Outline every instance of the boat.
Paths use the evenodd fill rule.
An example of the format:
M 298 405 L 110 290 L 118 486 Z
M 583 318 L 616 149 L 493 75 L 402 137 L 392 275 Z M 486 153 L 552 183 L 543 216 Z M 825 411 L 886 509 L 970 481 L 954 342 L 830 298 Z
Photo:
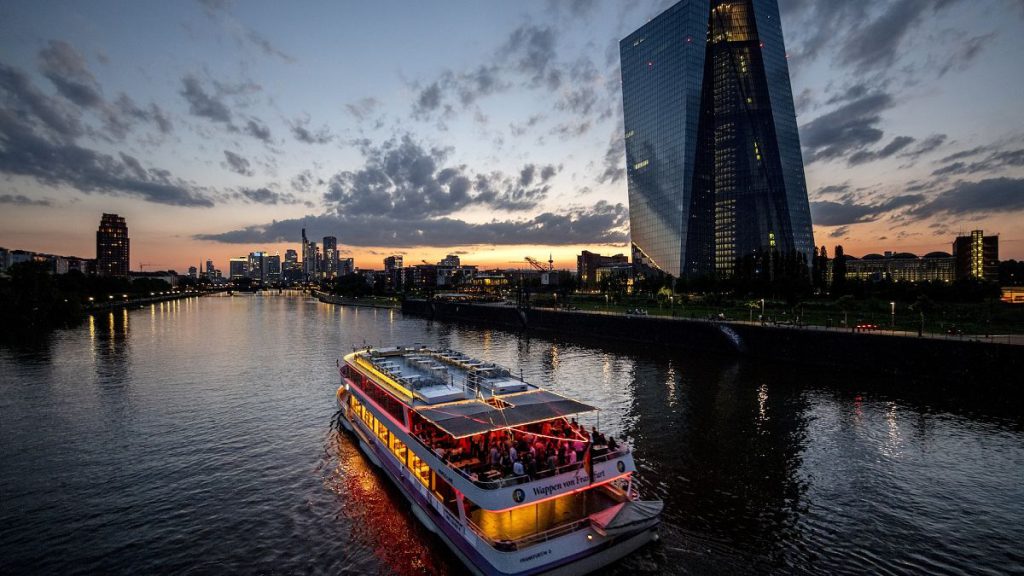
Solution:
M 496 364 L 476 359 L 450 349 L 436 350 L 421 346 L 354 349 L 339 365 L 341 384 L 337 393 L 343 427 L 355 436 L 365 456 L 391 480 L 410 503 L 414 516 L 458 557 L 472 573 L 482 575 L 575 575 L 593 572 L 656 540 L 663 504 L 658 500 L 641 501 L 632 483 L 636 469 L 630 445 L 578 424 L 577 416 L 598 411 L 593 407 L 529 383 Z

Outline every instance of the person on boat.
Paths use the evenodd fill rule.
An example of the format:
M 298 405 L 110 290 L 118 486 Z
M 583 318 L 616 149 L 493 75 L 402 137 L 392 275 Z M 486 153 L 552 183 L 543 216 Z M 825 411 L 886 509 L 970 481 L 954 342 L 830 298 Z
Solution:
M 618 449 L 618 445 L 613 436 L 609 436 L 608 439 L 607 445 L 610 451 L 614 452 Z
M 517 458 L 514 463 L 512 473 L 517 477 L 522 477 L 525 473 L 525 468 L 522 459 Z

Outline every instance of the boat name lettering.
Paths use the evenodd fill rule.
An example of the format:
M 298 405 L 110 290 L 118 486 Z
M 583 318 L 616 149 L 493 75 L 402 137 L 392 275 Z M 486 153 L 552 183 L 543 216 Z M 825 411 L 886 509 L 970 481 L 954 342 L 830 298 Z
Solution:
M 572 488 L 584 485 L 589 483 L 589 478 L 586 474 L 578 477 L 565 480 L 561 482 L 544 486 L 534 487 L 532 489 L 535 496 L 547 496 L 567 488 Z M 605 469 L 594 473 L 594 480 L 598 480 L 604 477 L 606 473 Z
M 551 549 L 548 549 L 541 551 L 528 556 L 522 557 L 520 560 L 521 563 L 528 562 L 541 557 L 551 554 Z

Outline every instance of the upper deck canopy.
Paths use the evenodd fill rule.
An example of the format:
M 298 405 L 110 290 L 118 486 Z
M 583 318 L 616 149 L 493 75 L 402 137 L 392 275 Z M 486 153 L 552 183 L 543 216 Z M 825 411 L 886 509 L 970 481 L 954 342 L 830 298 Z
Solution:
M 595 407 L 567 398 L 546 390 L 539 389 L 521 393 L 504 395 L 499 398 L 508 405 L 500 409 L 483 400 L 471 400 L 428 407 L 417 408 L 416 412 L 421 416 L 454 437 L 459 438 L 501 429 L 597 410 Z

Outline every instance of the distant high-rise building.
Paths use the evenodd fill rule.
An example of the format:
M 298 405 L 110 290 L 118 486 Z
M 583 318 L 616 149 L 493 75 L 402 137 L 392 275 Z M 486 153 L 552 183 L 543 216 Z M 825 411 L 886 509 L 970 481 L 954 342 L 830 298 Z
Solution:
M 251 252 L 248 257 L 248 267 L 249 277 L 253 280 L 265 283 L 265 258 L 268 254 L 259 250 L 255 252 Z
M 345 276 L 354 273 L 354 258 L 343 258 L 339 260 L 338 276 Z
M 337 241 L 336 237 L 330 236 L 326 236 L 322 238 L 323 258 L 324 264 L 322 274 L 324 278 L 331 279 L 338 276 L 339 255 L 337 245 Z
M 780 257 L 790 261 L 810 260 L 814 246 L 805 180 L 786 55 L 776 0 L 682 0 L 620 41 L 625 140 L 633 262 L 640 268 L 679 276 L 772 274 Z
M 389 287 L 395 290 L 400 290 L 402 286 L 403 276 L 403 255 L 392 255 L 384 259 L 384 271 Z
M 997 281 L 999 276 L 998 269 L 998 236 L 985 236 L 983 230 L 974 230 L 967 236 L 961 236 L 956 238 L 953 244 L 953 254 L 956 264 L 956 275 L 958 279 L 973 278 L 989 281 Z
M 213 261 L 208 259 L 205 266 L 206 268 L 206 277 L 211 279 L 215 277 L 215 267 Z
M 115 276 L 128 277 L 130 256 L 128 229 L 124 218 L 117 215 L 103 213 L 96 235 L 96 273 L 101 276 Z
M 243 256 L 244 257 L 235 257 L 230 259 L 229 264 L 229 277 L 231 280 L 235 280 L 249 277 L 248 267 L 249 269 L 249 259 Z
M 282 278 L 281 258 L 279 254 L 265 254 L 263 261 L 264 267 L 264 280 L 267 284 L 276 285 L 280 283 Z
M 298 258 L 298 253 L 292 249 L 288 249 L 285 253 L 283 265 L 283 270 L 291 270 L 295 269 L 299 267 Z
M 190 266 L 188 269 L 188 273 L 189 277 L 193 279 L 197 279 L 198 277 L 198 268 L 194 266 Z

